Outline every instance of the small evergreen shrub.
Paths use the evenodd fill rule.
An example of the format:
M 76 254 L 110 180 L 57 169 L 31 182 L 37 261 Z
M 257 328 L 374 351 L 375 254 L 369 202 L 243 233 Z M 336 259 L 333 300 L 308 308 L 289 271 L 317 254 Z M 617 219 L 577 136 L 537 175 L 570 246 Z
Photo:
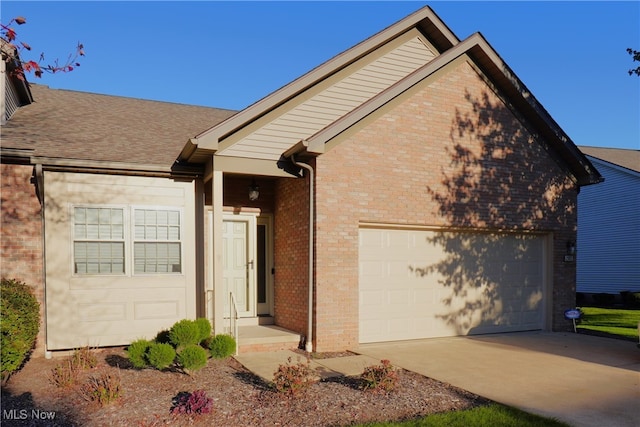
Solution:
M 174 348 L 169 344 L 161 343 L 151 343 L 147 351 L 146 355 L 148 363 L 155 368 L 159 370 L 165 369 L 172 365 L 176 356 L 176 352 Z
M 134 367 L 140 369 L 145 368 L 150 365 L 147 356 L 149 349 L 153 343 L 150 341 L 144 339 L 140 339 L 131 343 L 126 349 L 129 359 Z
M 387 393 L 392 391 L 396 388 L 398 380 L 397 372 L 391 364 L 390 361 L 385 359 L 386 360 L 381 360 L 381 364 L 366 367 L 360 377 L 363 383 L 363 389 L 379 393 Z
M 24 283 L 14 280 L 9 280 L 2 278 L 0 288 L 0 325 L 1 339 L 0 343 L 2 382 L 6 382 L 11 374 L 19 369 L 34 346 L 39 328 L 39 304 L 30 287 Z
M 314 369 L 310 365 L 310 359 L 307 359 L 306 363 L 300 362 L 292 364 L 289 357 L 287 364 L 280 365 L 274 374 L 273 384 L 277 392 L 293 397 L 298 395 L 306 390 L 317 381 L 317 375 Z
M 210 350 L 211 357 L 218 359 L 222 359 L 230 356 L 234 354 L 236 350 L 236 342 L 235 338 L 230 335 L 224 334 L 218 334 L 209 340 L 208 346 Z
M 207 396 L 206 391 L 202 390 L 195 390 L 193 393 L 181 392 L 174 399 L 174 405 L 171 410 L 171 414 L 206 414 L 212 412 L 213 406 L 213 399 Z
M 164 330 L 160 331 L 156 336 L 153 341 L 158 343 L 162 343 L 171 344 L 171 340 L 169 334 L 169 330 Z
M 108 372 L 103 372 L 98 375 L 90 377 L 86 383 L 81 388 L 80 393 L 86 400 L 99 403 L 102 407 L 117 400 L 122 396 L 121 380 L 119 372 L 112 374 Z
M 171 328 L 169 332 L 170 341 L 176 348 L 179 353 L 183 347 L 190 345 L 200 343 L 200 329 L 194 320 L 184 319 L 175 323 Z
M 205 349 L 198 345 L 193 344 L 187 346 L 179 353 L 177 358 L 178 362 L 182 367 L 185 372 L 190 373 L 194 372 L 204 367 L 207 363 L 208 357 L 207 353 Z
M 200 343 L 204 341 L 211 336 L 212 330 L 211 324 L 209 320 L 205 318 L 199 318 L 194 321 L 196 324 L 198 328 L 199 332 L 199 341 Z

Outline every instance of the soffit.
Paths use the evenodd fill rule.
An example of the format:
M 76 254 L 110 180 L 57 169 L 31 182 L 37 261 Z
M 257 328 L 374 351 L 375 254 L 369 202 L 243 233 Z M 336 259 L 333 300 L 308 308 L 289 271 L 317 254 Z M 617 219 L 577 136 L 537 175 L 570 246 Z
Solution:
M 278 160 L 283 153 L 300 141 L 310 137 L 361 106 L 434 59 L 438 54 L 437 50 L 430 44 L 418 30 L 413 29 L 366 56 L 329 79 L 316 85 L 303 94 L 291 100 L 241 131 L 233 134 L 221 142 L 216 156 L 226 156 Z

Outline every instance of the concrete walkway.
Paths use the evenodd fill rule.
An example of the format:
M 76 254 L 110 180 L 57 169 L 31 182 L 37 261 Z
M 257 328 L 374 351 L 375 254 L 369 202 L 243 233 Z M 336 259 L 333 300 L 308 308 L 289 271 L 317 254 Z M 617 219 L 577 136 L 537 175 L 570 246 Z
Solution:
M 559 419 L 573 426 L 614 427 L 640 427 L 640 349 L 632 342 L 568 333 L 531 332 L 464 337 L 445 338 L 361 345 L 358 356 L 314 360 L 310 363 L 324 378 L 339 375 L 359 375 L 366 366 L 378 364 L 381 359 L 390 359 L 393 365 L 448 383 L 492 400 L 543 416 Z M 272 381 L 274 373 L 281 363 L 305 361 L 305 357 L 291 351 L 240 354 L 235 358 L 247 368 L 267 381 Z
M 573 426 L 616 427 L 640 427 L 640 349 L 632 342 L 568 333 L 531 332 L 422 340 L 362 345 L 358 352 L 375 360 L 388 359 L 395 365 L 453 385 L 495 401 L 566 422 Z

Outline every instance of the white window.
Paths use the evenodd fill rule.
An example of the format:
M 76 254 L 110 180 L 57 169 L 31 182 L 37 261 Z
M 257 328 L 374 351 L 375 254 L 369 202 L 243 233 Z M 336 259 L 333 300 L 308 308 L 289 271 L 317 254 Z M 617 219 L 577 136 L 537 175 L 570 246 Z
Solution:
M 181 273 L 180 212 L 168 210 L 136 209 L 134 223 L 134 273 Z
M 138 208 L 127 209 L 119 207 L 74 207 L 73 242 L 74 273 L 80 275 L 141 274 L 165 274 L 182 272 L 181 253 L 181 211 L 176 209 Z
M 74 212 L 74 258 L 75 274 L 125 274 L 124 210 L 120 208 L 97 208 L 75 207 Z

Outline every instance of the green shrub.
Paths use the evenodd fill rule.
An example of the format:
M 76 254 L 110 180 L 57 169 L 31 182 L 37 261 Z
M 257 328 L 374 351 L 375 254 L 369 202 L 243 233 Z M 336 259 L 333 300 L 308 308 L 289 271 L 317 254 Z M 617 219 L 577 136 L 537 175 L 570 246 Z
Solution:
M 178 355 L 178 363 L 182 366 L 183 370 L 189 374 L 202 368 L 207 365 L 208 356 L 206 350 L 200 346 L 195 344 L 192 344 L 185 347 Z
M 211 357 L 218 359 L 226 358 L 234 354 L 236 350 L 236 340 L 232 336 L 225 334 L 218 334 L 209 340 L 208 346 L 210 350 Z
M 34 346 L 39 328 L 39 305 L 29 286 L 16 280 L 9 280 L 2 278 L 0 292 L 1 297 L 0 306 L 0 316 L 2 320 L 0 324 L 1 338 L 0 346 L 1 350 L 1 369 L 3 382 L 7 380 L 10 375 L 21 367 L 27 356 Z
M 183 347 L 190 345 L 200 343 L 200 330 L 197 324 L 192 320 L 184 319 L 175 323 L 171 328 L 169 332 L 169 335 L 171 342 L 176 348 L 179 353 Z
M 148 351 L 151 346 L 153 342 L 143 339 L 139 339 L 131 343 L 126 349 L 129 359 L 134 367 L 139 369 L 146 368 L 149 364 L 147 356 Z
M 211 324 L 209 320 L 205 318 L 199 318 L 195 320 L 195 322 L 198 327 L 199 331 L 199 341 L 200 343 L 204 341 L 210 337 L 212 332 L 212 329 Z
M 174 348 L 169 344 L 163 343 L 151 343 L 148 349 L 147 354 L 147 359 L 150 365 L 159 370 L 162 370 L 167 368 L 173 363 L 176 356 L 176 352 Z
M 164 330 L 160 331 L 156 336 L 153 341 L 158 343 L 162 343 L 171 344 L 171 338 L 170 340 L 169 330 Z

